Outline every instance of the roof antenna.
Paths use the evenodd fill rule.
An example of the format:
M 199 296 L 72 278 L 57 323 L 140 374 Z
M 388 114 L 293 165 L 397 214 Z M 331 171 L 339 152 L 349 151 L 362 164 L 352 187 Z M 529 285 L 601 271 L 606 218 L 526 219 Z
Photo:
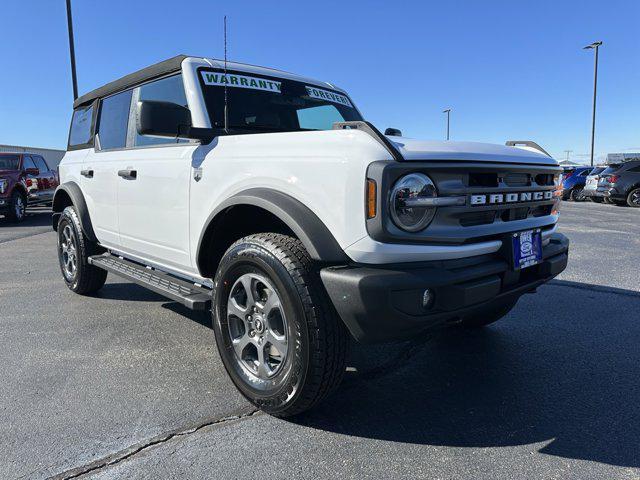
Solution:
M 224 19 L 224 74 L 225 78 L 224 91 L 224 129 L 225 133 L 229 134 L 228 125 L 228 101 L 227 84 L 228 80 L 227 73 L 227 17 L 225 14 Z

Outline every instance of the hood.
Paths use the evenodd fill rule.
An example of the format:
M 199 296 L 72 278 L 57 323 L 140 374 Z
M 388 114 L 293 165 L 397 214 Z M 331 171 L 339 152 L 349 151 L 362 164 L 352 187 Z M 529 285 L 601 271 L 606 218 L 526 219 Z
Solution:
M 475 161 L 498 163 L 519 163 L 539 165 L 558 165 L 557 161 L 543 154 L 520 148 L 500 145 L 475 142 L 429 141 L 413 139 L 402 137 L 388 136 L 387 138 L 395 145 L 407 161 L 432 160 Z

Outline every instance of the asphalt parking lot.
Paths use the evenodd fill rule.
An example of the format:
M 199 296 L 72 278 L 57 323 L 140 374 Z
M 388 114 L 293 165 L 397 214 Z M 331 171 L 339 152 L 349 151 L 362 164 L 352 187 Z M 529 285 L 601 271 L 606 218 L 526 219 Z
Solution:
M 354 346 L 345 382 L 339 392 L 317 409 L 296 421 L 279 420 L 256 411 L 235 391 L 218 358 L 209 319 L 113 276 L 96 297 L 81 297 L 68 292 L 60 277 L 48 212 L 35 213 L 19 227 L 0 222 L 0 478 L 259 478 L 354 478 L 509 479 L 517 478 L 608 479 L 640 479 L 640 280 L 640 209 L 564 202 L 560 229 L 572 239 L 570 266 L 559 278 L 523 299 L 506 319 L 482 331 L 449 330 L 408 343 L 371 347 Z

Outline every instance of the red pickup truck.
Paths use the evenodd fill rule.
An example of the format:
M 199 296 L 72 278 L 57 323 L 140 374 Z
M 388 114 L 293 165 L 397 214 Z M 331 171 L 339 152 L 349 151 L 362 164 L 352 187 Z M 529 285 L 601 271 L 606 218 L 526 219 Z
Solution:
M 20 222 L 25 218 L 26 207 L 40 205 L 51 205 L 54 192 L 59 183 L 57 172 L 50 169 L 43 157 L 37 154 L 27 153 L 0 153 L 0 214 L 13 221 Z

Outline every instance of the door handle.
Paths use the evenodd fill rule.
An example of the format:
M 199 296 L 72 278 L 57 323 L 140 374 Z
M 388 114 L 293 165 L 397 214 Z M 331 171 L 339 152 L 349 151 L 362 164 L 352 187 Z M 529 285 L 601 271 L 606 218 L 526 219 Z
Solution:
M 94 171 L 92 170 L 94 169 L 88 169 L 84 170 L 81 170 L 81 175 L 87 178 L 93 178 Z
M 126 179 L 135 180 L 137 177 L 137 171 L 135 170 L 129 169 L 125 169 L 123 170 L 119 170 L 118 172 L 118 176 L 119 176 Z

